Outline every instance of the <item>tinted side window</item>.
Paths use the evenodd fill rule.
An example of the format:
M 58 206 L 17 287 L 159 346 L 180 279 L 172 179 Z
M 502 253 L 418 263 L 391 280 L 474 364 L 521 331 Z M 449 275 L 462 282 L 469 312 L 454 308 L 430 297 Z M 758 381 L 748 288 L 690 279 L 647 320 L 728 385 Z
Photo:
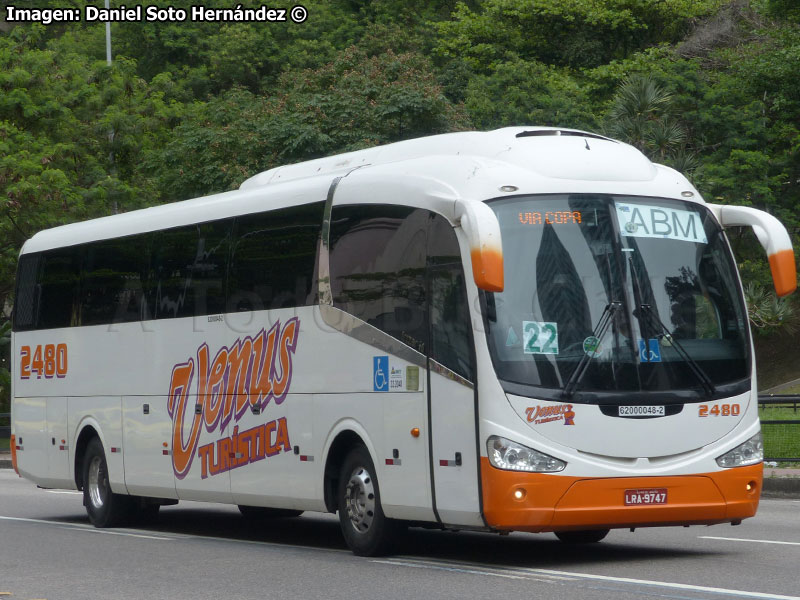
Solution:
M 78 286 L 82 251 L 82 247 L 68 247 L 45 252 L 42 257 L 39 279 L 40 284 L 38 317 L 36 328 L 41 329 L 67 327 L 78 324 Z
M 150 288 L 148 292 L 148 305 L 152 306 L 155 318 L 175 318 L 220 313 L 225 311 L 225 283 L 230 233 L 232 219 L 163 230 L 155 234 Z
M 101 241 L 88 244 L 82 270 L 81 291 L 81 325 L 107 324 L 114 322 L 127 322 L 140 320 L 143 315 L 143 299 L 144 279 L 148 270 L 148 256 L 149 250 L 148 237 L 143 235 Z
M 474 363 L 471 336 L 471 323 L 466 290 L 466 286 L 460 250 L 454 230 L 447 220 L 438 215 L 433 215 L 428 234 L 428 261 L 430 285 L 431 358 L 469 380 L 474 382 Z
M 425 315 L 425 282 L 427 211 L 399 206 L 340 206 L 333 208 L 330 235 L 330 257 L 331 285 L 334 305 L 373 325 L 421 352 L 426 351 L 427 327 Z
M 313 305 L 317 300 L 317 260 L 319 239 L 323 220 L 324 201 L 279 210 L 237 217 L 230 264 L 228 312 Z
M 13 312 L 14 320 L 14 330 L 19 331 L 29 330 L 35 328 L 38 309 L 39 293 L 40 287 L 37 282 L 37 278 L 42 258 L 40 254 L 27 254 L 20 257 L 17 273 L 15 300 Z

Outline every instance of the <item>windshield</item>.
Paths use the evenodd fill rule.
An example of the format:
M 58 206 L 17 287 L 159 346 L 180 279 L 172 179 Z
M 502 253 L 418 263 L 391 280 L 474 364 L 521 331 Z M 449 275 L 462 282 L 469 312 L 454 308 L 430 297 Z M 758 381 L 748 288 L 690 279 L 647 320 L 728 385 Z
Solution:
M 488 202 L 497 215 L 502 233 L 505 285 L 503 293 L 485 293 L 484 309 L 489 345 L 496 371 L 507 392 L 542 398 L 570 398 L 578 402 L 604 402 L 619 392 L 642 392 L 640 396 L 625 401 L 683 402 L 739 393 L 749 389 L 749 351 L 744 308 L 733 261 L 721 230 L 703 205 L 675 200 L 621 196 L 574 194 L 512 197 Z

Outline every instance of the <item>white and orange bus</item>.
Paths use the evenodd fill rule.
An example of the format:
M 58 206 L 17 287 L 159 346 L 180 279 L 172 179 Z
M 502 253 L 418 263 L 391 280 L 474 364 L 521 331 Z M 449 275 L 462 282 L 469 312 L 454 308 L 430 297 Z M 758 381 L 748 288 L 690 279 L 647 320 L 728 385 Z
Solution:
M 723 227 L 752 226 L 768 255 L 778 295 L 790 294 L 796 286 L 794 256 L 786 229 L 772 216 L 751 208 L 708 204 L 681 174 L 651 162 L 631 146 L 593 134 L 565 129 L 526 127 L 428 137 L 273 169 L 249 179 L 235 191 L 51 229 L 28 239 L 20 255 L 13 318 L 13 451 L 17 472 L 44 488 L 81 489 L 91 523 L 110 527 L 183 499 L 237 504 L 245 516 L 294 516 L 303 511 L 338 512 L 346 542 L 358 554 L 386 553 L 397 531 L 408 524 L 493 531 L 554 532 L 562 541 L 597 542 L 612 528 L 740 522 L 756 513 L 762 480 L 762 445 L 757 410 L 754 358 L 741 284 Z

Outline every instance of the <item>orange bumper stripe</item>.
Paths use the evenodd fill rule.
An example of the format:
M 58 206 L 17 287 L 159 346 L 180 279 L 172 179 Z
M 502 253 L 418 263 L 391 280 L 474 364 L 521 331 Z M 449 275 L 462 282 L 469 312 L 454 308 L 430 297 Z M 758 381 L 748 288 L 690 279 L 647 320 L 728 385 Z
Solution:
M 655 477 L 587 478 L 505 471 L 492 467 L 487 458 L 482 458 L 482 473 L 484 512 L 488 524 L 498 529 L 534 532 L 579 529 L 722 523 L 743 519 L 754 515 L 758 506 L 763 470 L 761 464 L 717 472 L 683 476 Z M 625 506 L 624 501 L 625 489 L 667 488 L 667 505 Z

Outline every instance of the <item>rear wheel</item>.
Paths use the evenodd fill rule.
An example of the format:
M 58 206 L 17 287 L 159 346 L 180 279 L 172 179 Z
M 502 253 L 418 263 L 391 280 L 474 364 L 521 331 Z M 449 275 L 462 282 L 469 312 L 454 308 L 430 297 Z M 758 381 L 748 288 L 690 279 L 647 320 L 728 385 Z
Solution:
M 568 531 L 560 531 L 555 533 L 559 540 L 565 543 L 578 544 L 595 543 L 600 541 L 606 537 L 610 530 L 608 529 L 603 529 L 601 530 L 590 530 Z
M 357 556 L 375 556 L 387 553 L 403 527 L 399 522 L 386 518 L 381 507 L 380 492 L 374 466 L 367 450 L 362 445 L 350 451 L 344 462 L 340 473 L 337 496 L 339 520 L 346 543 Z
M 107 465 L 102 444 L 98 438 L 94 438 L 89 443 L 86 449 L 83 467 L 83 493 L 84 503 L 91 523 L 96 527 L 102 528 L 115 526 L 127 520 L 131 515 L 133 504 L 130 496 L 113 493 L 110 486 Z
M 297 517 L 303 514 L 303 510 L 283 509 L 278 509 L 274 508 L 239 505 L 238 508 L 240 512 L 245 518 L 255 520 L 268 519 L 291 518 Z

